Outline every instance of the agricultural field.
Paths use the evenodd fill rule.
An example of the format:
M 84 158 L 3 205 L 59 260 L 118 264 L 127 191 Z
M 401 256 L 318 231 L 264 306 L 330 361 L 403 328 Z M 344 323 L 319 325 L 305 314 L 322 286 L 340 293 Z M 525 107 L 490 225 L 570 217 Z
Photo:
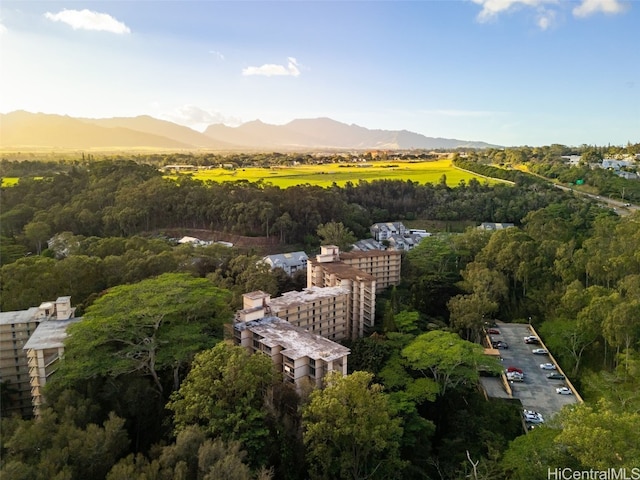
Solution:
M 20 178 L 14 177 L 4 177 L 0 178 L 0 186 L 4 187 L 11 186 L 12 186 L 18 183 L 19 179 Z
M 289 166 L 255 167 L 240 168 L 233 170 L 218 168 L 186 174 L 200 180 L 208 180 L 217 182 L 246 180 L 250 182 L 256 182 L 260 181 L 284 188 L 296 185 L 307 184 L 324 187 L 331 186 L 334 182 L 341 187 L 348 182 L 356 184 L 360 181 L 369 181 L 385 179 L 396 180 L 410 180 L 423 184 L 430 183 L 437 184 L 445 174 L 448 186 L 455 187 L 463 180 L 467 183 L 470 179 L 475 178 L 482 182 L 496 183 L 496 180 L 483 178 L 475 174 L 455 168 L 447 158 L 442 160 L 419 162 L 372 162 L 364 164 L 334 164 Z M 172 174 L 171 178 L 179 178 Z

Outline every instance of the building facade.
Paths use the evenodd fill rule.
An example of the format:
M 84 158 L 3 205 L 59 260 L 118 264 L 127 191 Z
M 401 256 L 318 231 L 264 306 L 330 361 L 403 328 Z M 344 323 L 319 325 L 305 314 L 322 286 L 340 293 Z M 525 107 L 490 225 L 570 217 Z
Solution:
M 244 321 L 237 317 L 233 325 L 233 335 L 234 343 L 242 346 L 253 353 L 260 353 L 268 355 L 271 359 L 277 371 L 282 373 L 284 381 L 295 384 L 296 388 L 301 390 L 307 387 L 322 387 L 324 378 L 330 371 L 337 371 L 343 375 L 347 375 L 347 358 L 350 352 L 348 348 L 320 336 L 301 329 L 278 317 L 268 316 L 259 319 Z
M 365 332 L 373 328 L 375 321 L 375 300 L 377 288 L 376 278 L 372 275 L 343 261 L 338 246 L 321 246 L 321 253 L 317 255 L 315 260 L 309 259 L 307 270 L 307 287 L 332 287 L 339 286 L 347 288 L 350 293 L 347 322 L 348 337 L 352 339 L 361 338 Z M 353 252 L 354 258 L 360 258 L 359 253 L 365 258 L 372 254 L 378 256 L 378 252 Z M 399 251 L 395 254 L 401 255 Z M 388 252 L 379 252 L 383 254 Z
M 57 369 L 64 352 L 64 340 L 67 336 L 66 330 L 69 325 L 80 321 L 82 318 L 70 318 L 68 319 L 54 319 L 40 323 L 23 348 L 26 354 L 29 372 L 31 400 L 33 409 L 33 415 L 37 417 L 44 401 L 43 388 L 49 378 Z
M 31 391 L 30 373 L 25 345 L 41 323 L 68 319 L 74 317 L 75 309 L 71 307 L 70 297 L 60 297 L 54 302 L 44 302 L 38 307 L 32 307 L 26 310 L 20 311 L 0 312 L 0 381 L 4 383 L 8 392 L 9 402 L 3 406 L 3 414 L 8 415 L 17 413 L 24 417 L 30 417 L 33 411 Z

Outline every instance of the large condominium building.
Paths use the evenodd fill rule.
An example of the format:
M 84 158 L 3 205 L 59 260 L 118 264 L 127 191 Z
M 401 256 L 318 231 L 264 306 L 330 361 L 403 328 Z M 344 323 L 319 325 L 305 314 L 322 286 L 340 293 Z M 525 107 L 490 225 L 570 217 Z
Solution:
M 338 246 L 323 246 L 320 253 L 315 260 L 309 259 L 307 270 L 307 287 L 318 286 L 316 287 L 339 286 L 347 288 L 350 293 L 348 309 L 348 336 L 353 339 L 362 337 L 366 331 L 370 330 L 374 326 L 375 316 L 376 278 L 372 275 L 341 261 Z M 371 252 L 358 252 L 367 254 Z
M 337 371 L 344 375 L 347 375 L 347 358 L 350 352 L 348 348 L 322 337 L 299 328 L 278 317 L 269 316 L 251 320 L 242 320 L 237 316 L 233 326 L 233 337 L 236 344 L 241 345 L 253 353 L 260 352 L 269 356 L 277 370 L 283 374 L 284 380 L 295 384 L 297 389 L 302 389 L 306 386 L 321 387 L 325 375 L 331 371 Z
M 295 326 L 332 340 L 342 340 L 348 338 L 348 318 L 350 291 L 344 287 L 313 287 L 298 291 L 285 292 L 281 297 L 271 298 L 268 293 L 261 291 L 250 292 L 243 295 L 243 309 L 236 313 L 237 319 L 243 321 L 253 320 L 269 316 L 276 316 L 287 321 Z
M 399 285 L 401 278 L 401 274 L 402 252 L 397 250 L 372 250 L 366 251 L 339 252 L 338 259 L 343 263 L 373 276 L 376 281 L 376 291 L 379 292 L 384 290 L 390 286 Z
M 34 416 L 38 416 L 40 412 L 40 407 L 44 401 L 43 388 L 51 374 L 57 370 L 59 361 L 64 353 L 64 340 L 67 336 L 66 329 L 70 324 L 79 322 L 82 318 L 68 318 L 51 320 L 40 323 L 23 348 L 26 352 L 29 372 L 31 391 L 31 398 Z
M 9 401 L 2 408 L 4 414 L 17 413 L 25 417 L 31 416 L 32 410 L 31 384 L 26 352 L 23 348 L 38 326 L 43 322 L 65 320 L 73 317 L 75 309 L 71 307 L 70 297 L 60 297 L 54 302 L 44 302 L 39 306 L 20 311 L 0 312 L 0 381 L 4 383 L 4 387 L 8 393 Z

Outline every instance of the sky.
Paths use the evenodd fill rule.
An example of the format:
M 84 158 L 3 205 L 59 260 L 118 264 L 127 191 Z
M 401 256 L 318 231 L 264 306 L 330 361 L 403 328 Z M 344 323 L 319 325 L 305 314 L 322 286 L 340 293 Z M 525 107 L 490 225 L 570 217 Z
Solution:
M 326 117 L 372 129 L 407 130 L 428 136 L 480 141 L 506 146 L 531 145 L 623 145 L 640 142 L 640 0 L 564 0 L 264 1 L 164 0 L 56 1 L 2 0 L 0 7 L 0 113 L 18 110 L 95 118 L 149 115 L 201 130 L 216 122 L 233 126 L 255 120 L 281 125 L 298 118 Z

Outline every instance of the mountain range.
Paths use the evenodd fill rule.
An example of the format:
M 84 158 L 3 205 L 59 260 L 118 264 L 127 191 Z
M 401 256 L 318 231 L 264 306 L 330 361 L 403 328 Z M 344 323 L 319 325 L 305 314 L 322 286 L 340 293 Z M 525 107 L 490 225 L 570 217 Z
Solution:
M 366 150 L 379 149 L 390 150 L 474 148 L 497 147 L 484 142 L 430 137 L 408 131 L 373 130 L 355 125 L 350 125 L 327 118 L 305 119 L 296 119 L 284 125 L 270 125 L 257 120 L 234 127 L 218 124 L 209 125 L 203 133 L 178 124 L 148 116 L 105 118 L 101 119 L 79 118 L 59 115 L 16 111 L 0 115 L 0 147 L 7 148 L 97 149 L 102 148 L 116 149 L 141 148 L 180 150 L 202 149 L 223 151 L 244 150 L 286 150 L 291 151 L 322 150 Z

